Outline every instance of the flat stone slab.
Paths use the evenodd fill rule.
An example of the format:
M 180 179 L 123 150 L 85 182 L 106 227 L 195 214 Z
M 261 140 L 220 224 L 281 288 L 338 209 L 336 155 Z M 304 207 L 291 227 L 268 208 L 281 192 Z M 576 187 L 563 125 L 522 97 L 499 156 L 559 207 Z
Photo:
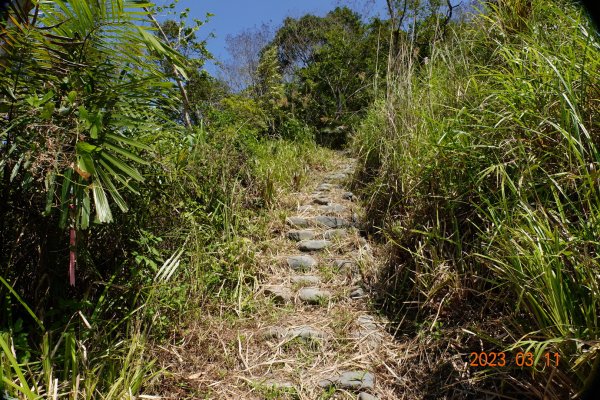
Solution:
M 341 218 L 329 216 L 318 216 L 314 218 L 315 222 L 321 225 L 323 225 L 333 229 L 337 229 L 342 228 L 349 227 L 350 225 L 347 221 Z
M 287 234 L 288 239 L 295 241 L 309 240 L 314 238 L 315 236 L 315 232 L 311 230 L 290 230 Z
M 306 303 L 313 304 L 318 304 L 322 301 L 326 301 L 330 299 L 331 295 L 329 291 L 324 290 L 314 287 L 306 287 L 308 288 L 303 288 L 298 291 L 298 295 L 301 300 Z
M 269 296 L 277 303 L 284 304 L 292 301 L 293 295 L 292 291 L 289 288 L 281 286 L 269 286 L 264 288 L 264 293 Z
M 317 276 L 313 275 L 297 275 L 291 277 L 290 280 L 292 284 L 306 284 L 317 285 L 321 283 L 321 279 Z
M 374 389 L 375 377 L 372 373 L 365 371 L 346 371 L 338 376 L 325 379 L 319 382 L 319 386 L 325 388 L 333 386 L 343 389 L 352 390 Z
M 319 207 L 319 211 L 320 210 L 327 213 L 343 213 L 346 209 L 347 208 L 342 205 L 338 204 L 330 204 L 328 205 L 324 205 Z
M 366 392 L 361 392 L 359 395 L 358 400 L 378 400 L 378 398 Z
M 331 201 L 329 198 L 323 197 L 317 197 L 313 199 L 313 201 L 314 203 L 320 205 L 327 205 L 331 203 Z
M 313 257 L 306 255 L 300 255 L 288 257 L 287 262 L 288 266 L 292 269 L 296 271 L 306 271 L 311 269 L 317 265 L 317 261 Z
M 301 228 L 310 226 L 309 225 L 309 220 L 305 218 L 301 217 L 290 217 L 286 219 L 286 222 L 289 226 Z
M 304 240 L 299 243 L 298 248 L 301 251 L 307 252 L 318 251 L 322 250 L 330 246 L 331 242 L 327 240 Z
M 347 236 L 348 232 L 344 229 L 331 229 L 326 231 L 323 235 L 324 239 L 329 240 L 336 238 L 343 238 Z

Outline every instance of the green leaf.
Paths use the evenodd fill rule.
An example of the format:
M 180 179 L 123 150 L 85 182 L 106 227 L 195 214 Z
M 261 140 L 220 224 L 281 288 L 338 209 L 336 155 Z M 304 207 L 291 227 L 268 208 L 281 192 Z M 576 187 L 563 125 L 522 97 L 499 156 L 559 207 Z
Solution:
M 38 399 L 40 397 L 37 396 L 29 389 L 27 381 L 21 368 L 18 362 L 14 357 L 10 348 L 7 341 L 6 342 L 3 336 L 4 335 L 0 335 L 0 348 L 2 348 L 3 352 L 9 361 L 13 369 L 17 375 L 21 383 L 21 387 L 14 384 L 10 385 L 20 391 L 25 395 L 26 395 L 28 400 Z M 10 382 L 7 378 L 3 378 L 5 382 Z
M 79 155 L 80 154 L 84 153 L 86 154 L 90 154 L 96 151 L 100 151 L 103 150 L 99 147 L 84 141 L 79 141 L 78 143 L 77 141 L 76 149 Z
M 115 141 L 121 142 L 127 144 L 131 146 L 150 151 L 152 151 L 151 147 L 136 140 L 125 137 L 120 135 L 112 134 L 107 134 L 106 133 L 105 138 Z
M 89 223 L 91 212 L 91 208 L 89 192 L 89 188 L 86 187 L 83 191 L 83 195 L 82 202 L 80 209 L 80 225 L 81 229 L 85 230 L 89 228 Z
M 106 185 L 108 190 L 116 204 L 118 205 L 122 212 L 128 212 L 128 207 L 125 201 L 122 197 L 114 184 L 108 175 L 102 170 L 98 170 L 100 177 L 105 185 Z
M 99 156 L 103 159 L 109 164 L 117 169 L 121 170 L 124 173 L 135 180 L 143 183 L 144 179 L 138 170 L 128 165 L 118 158 L 113 156 L 106 152 L 102 152 Z
M 54 197 L 56 186 L 56 172 L 52 171 L 46 175 L 45 183 L 45 187 L 47 194 L 46 203 L 44 213 L 45 217 L 50 215 L 52 206 L 54 202 Z
M 78 157 L 78 165 L 79 169 L 88 173 L 92 176 L 96 174 L 96 170 L 94 165 L 94 161 L 91 155 L 87 153 L 81 153 Z
M 70 198 L 69 198 L 72 181 L 71 178 L 72 178 L 73 170 L 69 168 L 65 172 L 62 185 L 61 196 L 60 204 L 61 214 L 59 221 L 59 227 L 62 229 L 66 229 L 67 219 L 68 221 Z
M 94 203 L 96 210 L 96 215 L 98 219 L 101 223 L 107 223 L 112 222 L 113 219 L 109 204 L 103 187 L 99 179 L 96 179 L 92 185 L 92 189 L 94 197 Z
M 121 147 L 119 147 L 107 141 L 103 142 L 103 147 L 114 151 L 132 160 L 144 165 L 149 165 L 149 162 L 148 162 L 137 155 Z

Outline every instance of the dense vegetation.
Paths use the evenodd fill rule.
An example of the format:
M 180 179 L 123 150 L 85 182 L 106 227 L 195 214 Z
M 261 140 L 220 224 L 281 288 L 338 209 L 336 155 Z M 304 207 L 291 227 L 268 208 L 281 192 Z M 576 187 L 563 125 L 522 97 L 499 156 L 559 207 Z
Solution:
M 151 352 L 184 323 L 214 306 L 236 317 L 253 310 L 243 301 L 255 281 L 252 247 L 243 237 L 261 238 L 264 227 L 255 223 L 277 200 L 280 191 L 297 189 L 303 183 L 306 163 L 322 163 L 323 146 L 352 149 L 360 163 L 353 183 L 368 207 L 363 229 L 387 247 L 388 260 L 379 278 L 380 310 L 396 322 L 398 338 L 413 337 L 436 367 L 416 366 L 406 373 L 415 384 L 405 389 L 417 397 L 437 398 L 488 393 L 558 399 L 573 395 L 585 386 L 598 363 L 600 272 L 598 254 L 600 95 L 600 38 L 580 9 L 569 1 L 515 0 L 483 3 L 481 11 L 440 1 L 387 0 L 388 16 L 368 21 L 344 6 L 321 16 L 288 17 L 264 43 L 254 61 L 235 70 L 250 73 L 245 88 L 234 90 L 201 69 L 209 54 L 196 34 L 206 21 L 187 23 L 189 11 L 159 22 L 157 15 L 172 11 L 133 0 L 72 1 L 14 2 L 23 6 L 0 13 L 0 397 L 132 398 L 154 384 L 159 372 Z M 482 369 L 467 378 L 460 373 L 467 353 L 485 351 L 560 353 L 560 365 L 536 368 Z
M 598 178 L 600 51 L 598 33 L 577 7 L 567 2 L 532 1 L 489 4 L 483 13 L 453 27 L 446 39 L 433 45 L 427 62 L 419 62 L 406 48 L 397 54 L 395 74 L 388 76 L 390 87 L 387 97 L 374 103 L 352 142 L 363 165 L 357 183 L 368 202 L 368 225 L 377 226 L 391 250 L 388 268 L 382 279 L 386 292 L 384 307 L 406 322 L 400 327 L 407 335 L 427 331 L 428 357 L 439 356 L 436 371 L 446 371 L 456 348 L 465 353 L 507 350 L 511 356 L 519 351 L 530 351 L 541 360 L 546 352 L 558 352 L 562 357 L 559 367 L 488 369 L 488 391 L 537 398 L 566 398 L 586 384 L 597 361 L 599 303 Z M 420 378 L 435 393 L 457 395 L 470 390 L 457 371 L 446 387 L 440 388 L 436 379 Z M 452 353 L 445 351 L 450 343 L 454 348 Z

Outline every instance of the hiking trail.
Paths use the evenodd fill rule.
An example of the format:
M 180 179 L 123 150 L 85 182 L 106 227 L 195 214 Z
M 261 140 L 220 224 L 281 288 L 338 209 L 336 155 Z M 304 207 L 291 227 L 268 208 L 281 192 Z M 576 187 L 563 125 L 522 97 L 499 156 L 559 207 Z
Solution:
M 259 250 L 255 257 L 260 265 L 260 278 L 253 296 L 257 301 L 251 316 L 237 322 L 225 321 L 221 327 L 209 325 L 195 331 L 194 340 L 203 342 L 206 354 L 206 342 L 214 344 L 215 359 L 202 359 L 183 349 L 178 353 L 181 361 L 188 365 L 187 372 L 181 373 L 184 386 L 195 389 L 199 398 L 248 399 L 358 399 L 365 400 L 397 398 L 398 377 L 394 374 L 405 350 L 386 330 L 387 321 L 375 313 L 371 306 L 371 288 L 369 284 L 377 271 L 377 262 L 372 245 L 359 234 L 358 223 L 362 209 L 358 199 L 346 189 L 354 170 L 355 160 L 340 152 L 335 152 L 334 167 L 326 170 L 315 169 L 308 171 L 309 180 L 302 192 L 292 193 L 281 201 L 281 206 L 272 213 L 281 217 L 270 222 L 270 238 L 265 242 L 256 244 Z M 226 368 L 223 364 L 224 359 L 229 360 Z

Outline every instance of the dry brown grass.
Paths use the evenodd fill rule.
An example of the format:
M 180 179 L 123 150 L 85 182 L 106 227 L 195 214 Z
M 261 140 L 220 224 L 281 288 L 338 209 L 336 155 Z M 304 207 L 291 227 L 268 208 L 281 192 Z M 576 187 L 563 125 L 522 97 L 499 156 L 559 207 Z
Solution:
M 237 315 L 232 305 L 213 305 L 174 337 L 170 345 L 159 349 L 161 363 L 167 374 L 161 383 L 163 398 L 266 399 L 294 398 L 299 399 L 355 399 L 357 394 L 340 390 L 332 393 L 319 387 L 318 381 L 345 370 L 370 370 L 377 376 L 374 393 L 381 399 L 403 398 L 398 389 L 402 380 L 396 371 L 412 357 L 405 346 L 395 340 L 387 331 L 386 321 L 378 317 L 375 331 L 367 332 L 358 325 L 359 317 L 372 314 L 369 296 L 351 300 L 348 296 L 357 283 L 373 281 L 377 270 L 377 249 L 363 239 L 357 229 L 350 228 L 346 237 L 332 239 L 333 245 L 325 251 L 311 254 L 319 263 L 311 273 L 320 276 L 322 280 L 320 287 L 333 293 L 331 299 L 319 305 L 305 305 L 295 298 L 292 304 L 276 305 L 260 289 L 267 285 L 283 285 L 296 290 L 300 287 L 290 284 L 291 271 L 286 263 L 287 256 L 299 254 L 296 243 L 287 239 L 286 234 L 290 227 L 285 224 L 285 217 L 292 216 L 312 217 L 320 214 L 318 207 L 298 212 L 298 207 L 313 204 L 314 190 L 325 178 L 328 173 L 345 169 L 350 161 L 340 155 L 337 165 L 314 169 L 308 172 L 307 183 L 301 192 L 280 194 L 272 210 L 265 219 L 269 237 L 253 241 L 259 284 L 247 310 Z M 272 326 L 291 329 L 309 325 L 325 334 L 323 340 L 306 340 L 264 336 Z M 328 214 L 351 220 L 352 214 L 361 212 L 359 205 L 340 198 L 345 190 L 340 186 L 327 194 L 333 202 L 344 205 L 347 209 L 341 214 Z M 333 264 L 334 259 L 352 259 L 361 271 L 357 274 L 338 270 Z M 289 383 L 295 388 L 289 392 L 269 389 L 270 382 Z M 321 234 L 327 229 L 315 225 L 310 228 Z

